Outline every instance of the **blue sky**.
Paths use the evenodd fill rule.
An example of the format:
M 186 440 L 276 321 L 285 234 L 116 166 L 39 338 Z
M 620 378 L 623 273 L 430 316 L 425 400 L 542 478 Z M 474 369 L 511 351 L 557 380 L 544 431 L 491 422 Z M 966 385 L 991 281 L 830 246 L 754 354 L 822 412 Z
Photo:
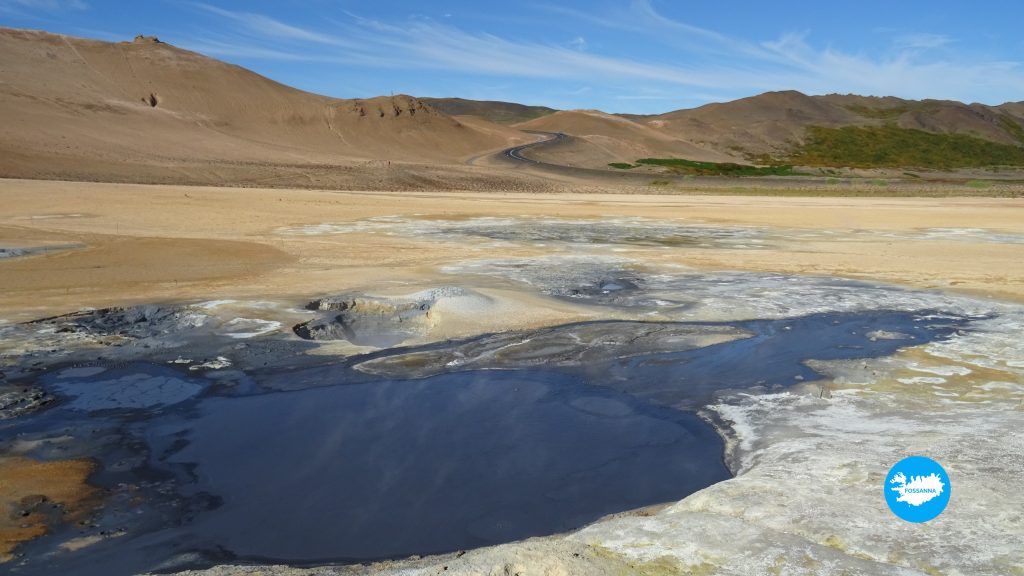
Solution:
M 810 94 L 843 93 L 953 99 L 993 104 L 1024 100 L 1024 4 L 1016 0 L 968 3 L 943 1 L 773 2 L 635 0 L 563 2 L 382 1 L 308 0 L 302 2 L 141 0 L 134 2 L 95 0 L 0 0 L 0 24 L 110 40 L 123 40 L 142 33 L 243 66 L 292 86 L 337 97 L 363 97 L 392 93 L 504 100 L 563 108 L 595 108 L 615 112 L 653 113 L 752 95 L 769 90 L 796 89 Z

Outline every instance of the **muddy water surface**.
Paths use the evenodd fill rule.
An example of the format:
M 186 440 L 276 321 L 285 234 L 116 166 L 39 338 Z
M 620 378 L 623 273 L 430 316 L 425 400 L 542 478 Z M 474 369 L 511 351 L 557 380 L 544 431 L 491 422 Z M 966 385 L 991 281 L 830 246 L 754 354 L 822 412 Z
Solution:
M 458 550 L 575 529 L 607 514 L 676 500 L 728 477 L 720 436 L 695 412 L 722 389 L 771 389 L 820 378 L 804 361 L 885 356 L 902 347 L 949 337 L 967 321 L 956 316 L 894 311 L 867 311 L 730 323 L 685 323 L 591 322 L 516 334 L 500 334 L 338 360 L 293 355 L 285 345 L 274 363 L 262 368 L 192 371 L 176 364 L 137 362 L 54 367 L 39 378 L 60 399 L 56 407 L 9 425 L 4 433 L 27 439 L 62 432 L 88 441 L 37 450 L 43 458 L 84 450 L 101 462 L 93 481 L 109 490 L 108 504 L 90 527 L 70 526 L 24 547 L 25 561 L 10 567 L 17 574 L 127 574 L 163 567 L 203 566 L 219 562 L 347 562 Z M 53 553 L 54 544 L 91 532 L 104 532 L 105 539 L 75 552 Z

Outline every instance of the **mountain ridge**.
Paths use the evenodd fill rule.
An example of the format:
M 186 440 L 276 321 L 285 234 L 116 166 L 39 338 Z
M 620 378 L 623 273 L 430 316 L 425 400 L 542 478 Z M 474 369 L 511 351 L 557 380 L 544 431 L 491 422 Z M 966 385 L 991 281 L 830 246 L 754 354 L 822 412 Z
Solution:
M 128 42 L 113 43 L 34 31 L 0 28 L 0 153 L 0 174 L 10 177 L 65 176 L 72 177 L 135 165 L 140 170 L 171 171 L 180 163 L 345 164 L 380 160 L 413 162 L 456 163 L 485 149 L 499 149 L 530 139 L 517 131 L 497 125 L 479 129 L 438 111 L 415 97 L 403 95 L 356 99 L 338 99 L 298 90 L 240 67 L 143 36 Z
M 450 166 L 537 138 L 523 131 L 562 132 L 573 137 L 530 153 L 547 162 L 574 167 L 604 169 L 646 158 L 678 158 L 703 162 L 760 163 L 806 162 L 818 166 L 893 166 L 901 162 L 917 162 L 941 169 L 983 165 L 989 157 L 1018 166 L 1024 162 L 1024 101 L 991 105 L 932 99 L 922 100 L 843 94 L 809 95 L 792 90 L 770 92 L 731 101 L 649 115 L 611 114 L 596 110 L 564 110 L 499 101 L 417 97 L 405 95 L 342 99 L 302 91 L 243 68 L 145 36 L 115 43 L 29 30 L 0 28 L 0 176 L 10 177 L 204 183 L 275 182 L 281 169 L 316 186 L 312 171 L 331 172 L 333 178 L 355 166 L 370 171 L 376 161 Z M 917 156 L 892 147 L 910 145 L 930 148 Z M 865 157 L 860 148 L 879 139 L 889 139 Z M 850 152 L 849 156 L 828 153 L 822 146 Z

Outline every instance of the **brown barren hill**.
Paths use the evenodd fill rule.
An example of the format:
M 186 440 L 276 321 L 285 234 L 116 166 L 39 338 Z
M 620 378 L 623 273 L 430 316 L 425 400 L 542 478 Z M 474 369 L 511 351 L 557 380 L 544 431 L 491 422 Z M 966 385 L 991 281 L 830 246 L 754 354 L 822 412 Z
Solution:
M 735 157 L 727 153 L 709 149 L 623 117 L 594 110 L 574 110 L 557 112 L 514 126 L 523 130 L 550 132 L 561 132 L 574 137 L 558 146 L 546 147 L 528 153 L 533 157 L 548 162 L 573 166 L 603 168 L 614 162 L 632 162 L 639 158 L 656 157 L 663 158 L 670 157 L 717 162 L 735 161 Z
M 545 106 L 536 106 L 500 101 L 471 100 L 460 98 L 421 98 L 427 104 L 440 111 L 453 116 L 474 116 L 502 124 L 510 124 L 527 121 L 556 112 L 556 110 Z
M 138 37 L 132 42 L 109 43 L 41 32 L 0 28 L 0 177 L 137 180 L 147 181 L 157 175 L 168 181 L 217 183 L 219 172 L 228 184 L 239 166 L 341 165 L 378 160 L 442 163 L 458 161 L 481 152 L 529 140 L 517 131 L 497 124 L 469 126 L 412 97 L 402 95 L 355 100 L 329 98 L 287 87 L 243 68 L 163 43 L 153 37 Z
M 769 93 L 724 103 L 710 104 L 692 109 L 680 110 L 646 118 L 644 124 L 672 136 L 698 142 L 707 147 L 736 154 L 777 154 L 787 151 L 792 142 L 802 140 L 806 126 L 816 125 L 833 127 L 857 123 L 859 117 L 850 111 L 795 91 L 769 92 Z

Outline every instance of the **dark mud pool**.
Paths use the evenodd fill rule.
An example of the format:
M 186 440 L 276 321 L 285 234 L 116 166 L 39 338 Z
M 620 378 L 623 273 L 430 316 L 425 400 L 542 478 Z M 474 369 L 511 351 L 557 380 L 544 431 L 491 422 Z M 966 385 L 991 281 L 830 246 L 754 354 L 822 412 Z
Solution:
M 39 440 L 59 434 L 76 438 L 75 444 L 41 443 L 32 455 L 43 459 L 91 455 L 100 465 L 92 481 L 108 490 L 105 507 L 89 526 L 67 526 L 22 547 L 23 558 L 3 566 L 11 574 L 93 574 L 106 576 L 234 562 L 349 562 L 453 551 L 576 529 L 604 515 L 677 500 L 731 476 L 723 462 L 723 440 L 696 412 L 722 390 L 783 387 L 820 378 L 804 361 L 887 356 L 902 347 L 947 337 L 963 326 L 966 319 L 906 312 L 822 313 L 798 318 L 716 324 L 597 322 L 388 351 L 336 362 L 292 352 L 268 367 L 194 371 L 142 358 L 133 362 L 52 367 L 33 378 L 58 400 L 48 409 L 0 424 L 3 439 Z M 109 538 L 75 551 L 57 551 L 61 541 L 102 532 Z M 680 333 L 727 333 L 725 341 L 700 346 Z

